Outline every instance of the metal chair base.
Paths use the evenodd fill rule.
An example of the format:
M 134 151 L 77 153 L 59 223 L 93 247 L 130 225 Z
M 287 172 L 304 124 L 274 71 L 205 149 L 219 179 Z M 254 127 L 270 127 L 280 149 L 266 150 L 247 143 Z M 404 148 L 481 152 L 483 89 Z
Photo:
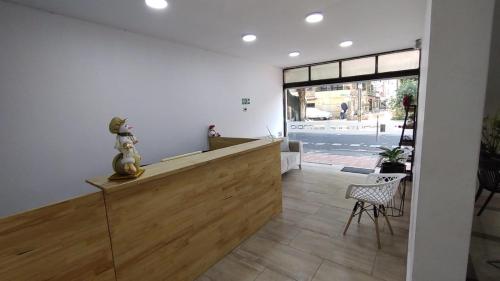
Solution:
M 376 205 L 370 204 L 365 207 L 365 202 L 361 201 L 357 201 L 354 206 L 353 210 L 343 231 L 343 235 L 346 235 L 348 229 L 351 223 L 353 218 L 358 214 L 358 223 L 360 223 L 362 214 L 364 212 L 366 212 L 370 218 L 374 221 L 376 232 L 377 243 L 378 249 L 381 249 L 380 235 L 378 218 L 380 213 L 383 215 L 388 225 L 391 235 L 394 235 L 393 229 L 389 221 L 386 209 L 385 209 L 384 205 Z M 373 211 L 373 218 L 370 214 L 371 211 Z M 359 208 L 359 213 L 358 211 Z

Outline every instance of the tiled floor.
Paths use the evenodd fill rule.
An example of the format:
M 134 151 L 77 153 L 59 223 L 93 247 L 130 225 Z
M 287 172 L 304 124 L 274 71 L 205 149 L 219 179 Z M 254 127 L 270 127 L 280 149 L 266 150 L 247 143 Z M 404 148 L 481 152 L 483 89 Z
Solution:
M 335 155 L 324 153 L 313 153 L 303 153 L 303 161 L 306 162 L 321 164 L 339 165 L 353 167 L 372 169 L 377 166 L 379 159 L 378 155 L 370 156 L 359 156 L 339 155 Z
M 283 176 L 284 209 L 282 214 L 275 218 L 204 274 L 196 281 L 301 281 L 305 280 L 324 281 L 404 281 L 409 217 L 409 201 L 404 217 L 390 219 L 396 235 L 391 236 L 385 223 L 381 223 L 381 234 L 382 250 L 377 249 L 374 224 L 366 215 L 362 217 L 361 223 L 353 222 L 346 236 L 341 234 L 355 201 L 344 199 L 345 191 L 349 183 L 364 182 L 364 175 L 344 173 L 333 167 L 324 165 L 304 165 L 302 170 L 293 170 Z
M 474 270 L 475 279 L 471 280 L 486 281 L 496 281 L 500 280 L 500 197 L 497 193 L 480 217 L 474 216 L 470 249 L 470 261 Z M 489 194 L 486 190 L 483 195 L 476 204 L 475 212 L 478 212 L 484 201 Z M 493 266 L 489 261 L 498 261 L 497 265 L 498 267 Z

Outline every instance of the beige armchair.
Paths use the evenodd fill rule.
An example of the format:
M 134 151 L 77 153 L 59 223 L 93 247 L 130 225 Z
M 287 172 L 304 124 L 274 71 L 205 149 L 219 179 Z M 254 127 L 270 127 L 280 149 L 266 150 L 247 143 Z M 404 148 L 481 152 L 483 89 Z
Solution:
M 283 174 L 290 170 L 295 169 L 301 169 L 302 159 L 302 155 L 303 147 L 302 142 L 298 141 L 294 141 L 290 140 L 289 143 L 289 147 L 290 151 L 282 152 L 281 153 L 281 173 Z

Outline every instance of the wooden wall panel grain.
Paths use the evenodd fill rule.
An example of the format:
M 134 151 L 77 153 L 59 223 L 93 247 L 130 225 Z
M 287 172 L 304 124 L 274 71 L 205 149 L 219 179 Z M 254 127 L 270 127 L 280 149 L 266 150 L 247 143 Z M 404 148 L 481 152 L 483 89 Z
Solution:
M 201 166 L 114 192 L 105 193 L 118 281 L 181 280 L 193 280 L 205 271 L 282 210 L 282 203 L 279 142 L 259 149 L 211 161 Z
M 70 280 L 83 281 L 115 281 L 115 275 L 113 265 L 109 234 L 102 192 L 99 192 L 9 217 L 0 219 L 0 280 L 11 281 L 66 281 Z
M 244 138 L 239 138 L 219 137 L 210 137 L 208 138 L 209 146 L 209 150 L 214 150 L 232 146 L 236 145 L 253 141 L 257 140 L 256 139 Z

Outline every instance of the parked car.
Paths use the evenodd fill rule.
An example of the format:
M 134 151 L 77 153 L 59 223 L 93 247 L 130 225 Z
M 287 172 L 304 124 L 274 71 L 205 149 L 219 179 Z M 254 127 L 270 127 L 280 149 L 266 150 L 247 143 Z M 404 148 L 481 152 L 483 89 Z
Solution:
M 333 116 L 333 114 L 331 112 L 325 111 L 315 108 L 311 107 L 307 107 L 306 110 L 306 118 L 308 119 L 312 119 L 327 120 L 332 118 Z

